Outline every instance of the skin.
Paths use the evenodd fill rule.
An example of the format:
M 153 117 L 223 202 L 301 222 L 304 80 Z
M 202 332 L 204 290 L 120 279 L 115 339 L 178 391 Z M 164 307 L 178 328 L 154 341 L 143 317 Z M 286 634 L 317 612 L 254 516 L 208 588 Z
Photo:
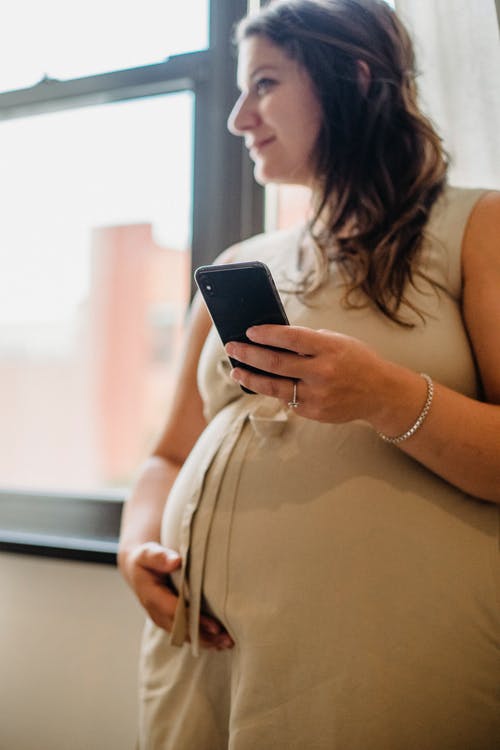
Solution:
M 240 44 L 238 67 L 238 83 L 241 93 L 229 117 L 228 128 L 232 134 L 243 136 L 254 164 L 254 177 L 260 184 L 275 183 L 309 185 L 312 174 L 310 163 L 310 155 L 319 135 L 322 119 L 321 107 L 306 72 L 295 61 L 284 55 L 282 51 L 263 37 L 254 36 Z
M 476 204 L 469 219 L 462 247 L 463 279 L 463 318 L 476 359 L 486 402 L 478 402 L 436 383 L 433 405 L 421 429 L 397 447 L 472 497 L 500 504 L 500 325 L 500 193 L 489 192 Z M 300 417 L 334 424 L 361 418 L 386 435 L 399 435 L 412 425 L 426 400 L 426 384 L 419 374 L 385 359 L 362 341 L 331 331 L 289 326 L 261 326 L 248 330 L 249 339 L 256 343 L 290 350 L 282 353 L 231 341 L 225 350 L 238 360 L 285 377 L 281 381 L 241 369 L 232 370 L 234 380 L 256 392 L 289 402 L 296 380 L 300 405 L 295 411 Z M 160 546 L 160 530 L 165 500 L 181 466 L 206 425 L 195 379 L 199 356 L 212 322 L 199 296 L 194 301 L 184 354 L 179 370 L 174 405 L 154 453 L 144 465 L 125 508 L 118 559 L 122 573 L 155 624 L 170 631 L 178 598 L 165 586 L 164 576 L 182 564 L 177 552 Z M 306 74 L 278 48 L 263 39 L 254 36 L 241 44 L 238 78 L 242 93 L 229 119 L 230 131 L 244 137 L 249 148 L 263 140 L 270 143 L 253 151 L 256 177 L 263 182 L 314 184 L 309 155 L 320 124 L 314 90 Z M 200 626 L 200 642 L 206 648 L 225 649 L 234 646 L 232 638 L 216 620 L 203 615 Z M 217 262 L 231 262 L 231 254 L 226 252 Z

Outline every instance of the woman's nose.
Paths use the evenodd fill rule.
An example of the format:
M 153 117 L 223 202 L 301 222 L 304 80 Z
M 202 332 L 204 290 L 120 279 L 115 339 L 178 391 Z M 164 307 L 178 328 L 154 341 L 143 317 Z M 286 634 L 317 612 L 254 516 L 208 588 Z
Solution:
M 236 102 L 229 116 L 227 123 L 227 127 L 232 134 L 239 136 L 244 135 L 246 131 L 255 127 L 258 121 L 258 115 L 254 108 L 251 106 L 248 94 L 242 93 Z

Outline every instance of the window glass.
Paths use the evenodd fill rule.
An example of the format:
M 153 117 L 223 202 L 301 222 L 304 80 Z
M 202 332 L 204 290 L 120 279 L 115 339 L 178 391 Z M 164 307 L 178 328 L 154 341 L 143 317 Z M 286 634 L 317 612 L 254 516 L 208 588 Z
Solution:
M 0 122 L 0 203 L 2 210 L 0 225 L 0 415 L 0 474 L 3 486 L 85 492 L 126 485 L 157 434 L 168 409 L 190 284 L 190 237 L 193 95 L 187 92 Z
M 209 0 L 184 0 L 177 2 L 166 0 L 88 0 L 84 2 L 69 2 L 65 0 L 16 0 L 2 3 L 0 10 L 0 91 L 31 86 L 45 76 L 58 79 L 69 79 L 160 62 L 173 55 L 206 48 L 208 43 Z

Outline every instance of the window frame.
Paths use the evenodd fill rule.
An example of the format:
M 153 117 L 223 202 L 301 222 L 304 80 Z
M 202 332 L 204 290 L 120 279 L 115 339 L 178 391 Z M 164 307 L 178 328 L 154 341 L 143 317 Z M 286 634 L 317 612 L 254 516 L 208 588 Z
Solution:
M 230 245 L 264 230 L 264 190 L 254 182 L 252 166 L 242 142 L 227 132 L 226 119 L 237 96 L 235 68 L 237 63 L 230 42 L 233 25 L 248 12 L 248 0 L 210 0 L 209 45 L 207 49 L 174 56 L 160 63 L 63 81 L 44 78 L 33 87 L 0 93 L 0 120 L 21 118 L 52 111 L 123 101 L 189 90 L 194 94 L 192 229 L 191 259 L 193 268 L 211 262 L 217 254 Z M 115 564 L 121 515 L 125 498 L 116 494 L 84 495 L 19 490 L 0 487 L 0 551 Z

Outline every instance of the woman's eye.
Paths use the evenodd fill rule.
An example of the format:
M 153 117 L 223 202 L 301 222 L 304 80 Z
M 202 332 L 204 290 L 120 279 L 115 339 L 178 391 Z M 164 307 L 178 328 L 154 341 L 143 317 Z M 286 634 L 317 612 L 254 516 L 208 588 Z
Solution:
M 255 88 L 256 92 L 259 96 L 266 94 L 275 83 L 272 79 L 264 78 L 258 80 L 255 84 Z

